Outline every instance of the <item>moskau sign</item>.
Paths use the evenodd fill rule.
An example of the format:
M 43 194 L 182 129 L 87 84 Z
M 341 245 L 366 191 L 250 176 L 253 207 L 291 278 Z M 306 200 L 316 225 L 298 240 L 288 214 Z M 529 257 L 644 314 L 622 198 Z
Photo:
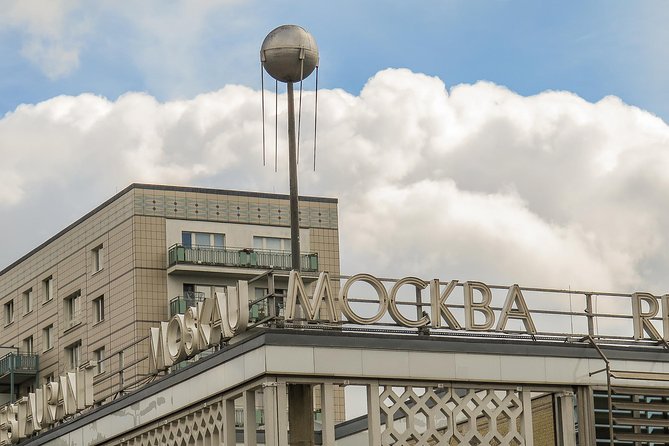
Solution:
M 93 383 L 94 365 L 90 365 L 82 370 L 67 373 L 54 382 L 49 382 L 16 402 L 5 406 L 0 409 L 0 446 L 17 443 L 22 439 L 30 436 L 34 433 L 52 427 L 55 423 L 84 409 L 92 406 L 94 402 Z
M 456 280 L 448 282 L 444 288 L 437 279 L 427 282 L 415 277 L 408 277 L 398 280 L 389 291 L 378 278 L 368 274 L 358 274 L 349 278 L 343 285 L 336 300 L 327 272 L 321 273 L 315 285 L 313 295 L 309 296 L 299 273 L 292 271 L 289 277 L 284 318 L 288 323 L 298 318 L 298 305 L 302 308 L 300 318 L 310 321 L 321 320 L 339 323 L 342 312 L 348 323 L 368 325 L 378 322 L 387 314 L 400 326 L 411 328 L 427 327 L 437 329 L 480 331 L 504 331 L 510 319 L 519 320 L 528 334 L 536 334 L 537 330 L 530 311 L 519 285 L 508 287 L 506 298 L 498 317 L 491 307 L 492 291 L 486 284 L 479 282 L 467 282 L 463 283 L 464 321 L 458 321 L 449 308 L 447 301 L 458 284 Z M 168 322 L 162 322 L 160 327 L 150 328 L 151 350 L 151 366 L 153 370 L 161 370 L 220 343 L 221 339 L 229 339 L 247 329 L 249 313 L 248 283 L 240 280 L 235 287 L 227 287 L 225 292 L 217 292 L 214 297 L 206 299 L 195 307 L 188 308 L 185 314 L 176 315 Z M 634 339 L 643 339 L 646 333 L 650 339 L 660 340 L 664 339 L 650 321 L 660 313 L 660 306 L 656 297 L 646 293 L 634 293 L 632 297 L 632 314 L 634 325 Z M 416 319 L 407 318 L 398 308 L 398 293 L 402 287 L 412 287 L 418 290 L 429 289 L 431 311 Z M 360 282 L 368 284 L 374 290 L 379 309 L 373 316 L 362 316 L 352 308 L 348 293 L 353 285 Z M 662 316 L 665 339 L 669 339 L 669 295 L 662 297 Z

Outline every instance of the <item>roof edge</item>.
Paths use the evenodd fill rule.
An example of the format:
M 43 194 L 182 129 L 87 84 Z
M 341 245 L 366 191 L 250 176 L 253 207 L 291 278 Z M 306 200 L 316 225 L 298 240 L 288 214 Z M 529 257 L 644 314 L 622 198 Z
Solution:
M 0 276 L 2 276 L 17 266 L 78 225 L 132 190 L 138 189 L 185 192 L 215 194 L 216 195 L 225 195 L 280 199 L 288 199 L 289 195 L 282 194 L 216 189 L 198 187 L 178 186 L 162 185 L 142 183 L 131 183 L 131 184 L 102 203 L 27 253 L 1 270 L 0 271 Z M 338 198 L 333 198 L 306 196 L 299 196 L 299 200 L 307 202 L 338 203 Z

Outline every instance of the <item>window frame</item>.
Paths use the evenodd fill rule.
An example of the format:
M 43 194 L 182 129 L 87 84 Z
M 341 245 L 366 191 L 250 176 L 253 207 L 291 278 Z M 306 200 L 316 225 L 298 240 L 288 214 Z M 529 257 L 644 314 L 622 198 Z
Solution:
M 100 244 L 91 250 L 92 254 L 92 274 L 95 274 L 104 269 L 104 244 Z
M 81 365 L 81 358 L 82 342 L 83 341 L 79 340 L 65 347 L 68 363 L 68 370 L 77 370 Z
M 11 299 L 5 303 L 3 307 L 4 317 L 4 325 L 7 326 L 13 323 L 14 321 L 14 299 Z
M 103 346 L 93 351 L 96 364 L 96 369 L 95 374 L 96 376 L 102 374 L 106 372 L 105 362 L 106 358 L 105 353 L 105 347 Z
M 53 349 L 54 345 L 54 339 L 53 335 L 54 331 L 54 325 L 53 323 L 46 326 L 42 328 L 42 333 L 43 353 Z
M 92 300 L 93 306 L 93 324 L 97 324 L 105 320 L 105 302 L 104 295 L 101 295 L 96 298 Z
M 81 323 L 81 301 L 82 299 L 81 290 L 75 291 L 77 292 L 72 293 L 63 299 L 64 305 L 64 314 L 66 327 L 65 328 L 66 331 L 71 328 L 75 327 Z
M 54 280 L 53 276 L 49 276 L 42 280 L 44 294 L 44 298 L 43 303 L 45 304 L 53 300 L 54 296 Z
M 33 287 L 29 287 L 31 288 L 26 289 L 22 294 L 24 306 L 24 316 L 32 312 L 34 308 L 34 292 Z

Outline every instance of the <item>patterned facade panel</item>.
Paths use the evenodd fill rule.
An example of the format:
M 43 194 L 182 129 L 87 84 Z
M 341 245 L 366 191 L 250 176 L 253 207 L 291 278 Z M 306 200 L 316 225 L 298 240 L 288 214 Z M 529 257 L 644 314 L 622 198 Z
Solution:
M 524 414 L 521 396 L 517 390 L 491 388 L 473 389 L 447 387 L 413 386 L 384 386 L 379 397 L 382 418 L 386 420 L 381 427 L 382 445 L 433 445 L 437 444 L 454 445 L 486 445 L 521 446 L 526 444 L 521 429 Z
M 159 216 L 171 218 L 257 224 L 280 226 L 290 226 L 289 199 L 275 198 L 261 194 L 245 196 L 232 192 L 228 194 L 223 193 L 189 192 L 178 190 L 159 190 L 136 188 L 134 196 L 134 211 L 135 215 Z M 300 223 L 301 227 L 326 228 L 337 229 L 337 216 L 336 205 L 317 201 L 300 201 Z

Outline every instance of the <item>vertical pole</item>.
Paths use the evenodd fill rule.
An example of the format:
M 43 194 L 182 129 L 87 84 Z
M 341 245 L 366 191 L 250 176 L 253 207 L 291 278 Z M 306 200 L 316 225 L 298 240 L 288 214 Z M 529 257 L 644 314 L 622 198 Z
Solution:
M 313 396 L 311 385 L 307 384 L 292 384 L 288 386 L 289 406 L 290 444 L 297 446 L 314 446 Z M 289 153 L 289 178 L 290 200 L 291 234 L 291 247 L 292 269 L 299 272 L 300 268 L 299 210 L 298 205 L 298 189 L 295 120 L 293 82 L 287 82 L 288 108 L 288 131 Z
M 123 394 L 124 382 L 124 361 L 123 350 L 122 350 L 118 352 L 119 364 L 119 394 Z
M 592 301 L 592 294 L 586 294 L 586 310 L 587 320 L 588 332 L 589 336 L 593 337 L 595 336 L 594 329 L 594 321 Z
M 14 386 L 15 385 L 14 380 L 14 354 L 10 354 L 8 358 L 9 359 L 10 375 L 10 403 L 14 403 L 15 399 Z
M 294 102 L 293 83 L 288 81 L 287 85 L 288 107 L 288 131 L 289 153 L 289 179 L 290 201 L 291 240 L 292 269 L 296 271 L 300 271 L 300 249 L 299 226 L 298 189 L 297 164 Z

